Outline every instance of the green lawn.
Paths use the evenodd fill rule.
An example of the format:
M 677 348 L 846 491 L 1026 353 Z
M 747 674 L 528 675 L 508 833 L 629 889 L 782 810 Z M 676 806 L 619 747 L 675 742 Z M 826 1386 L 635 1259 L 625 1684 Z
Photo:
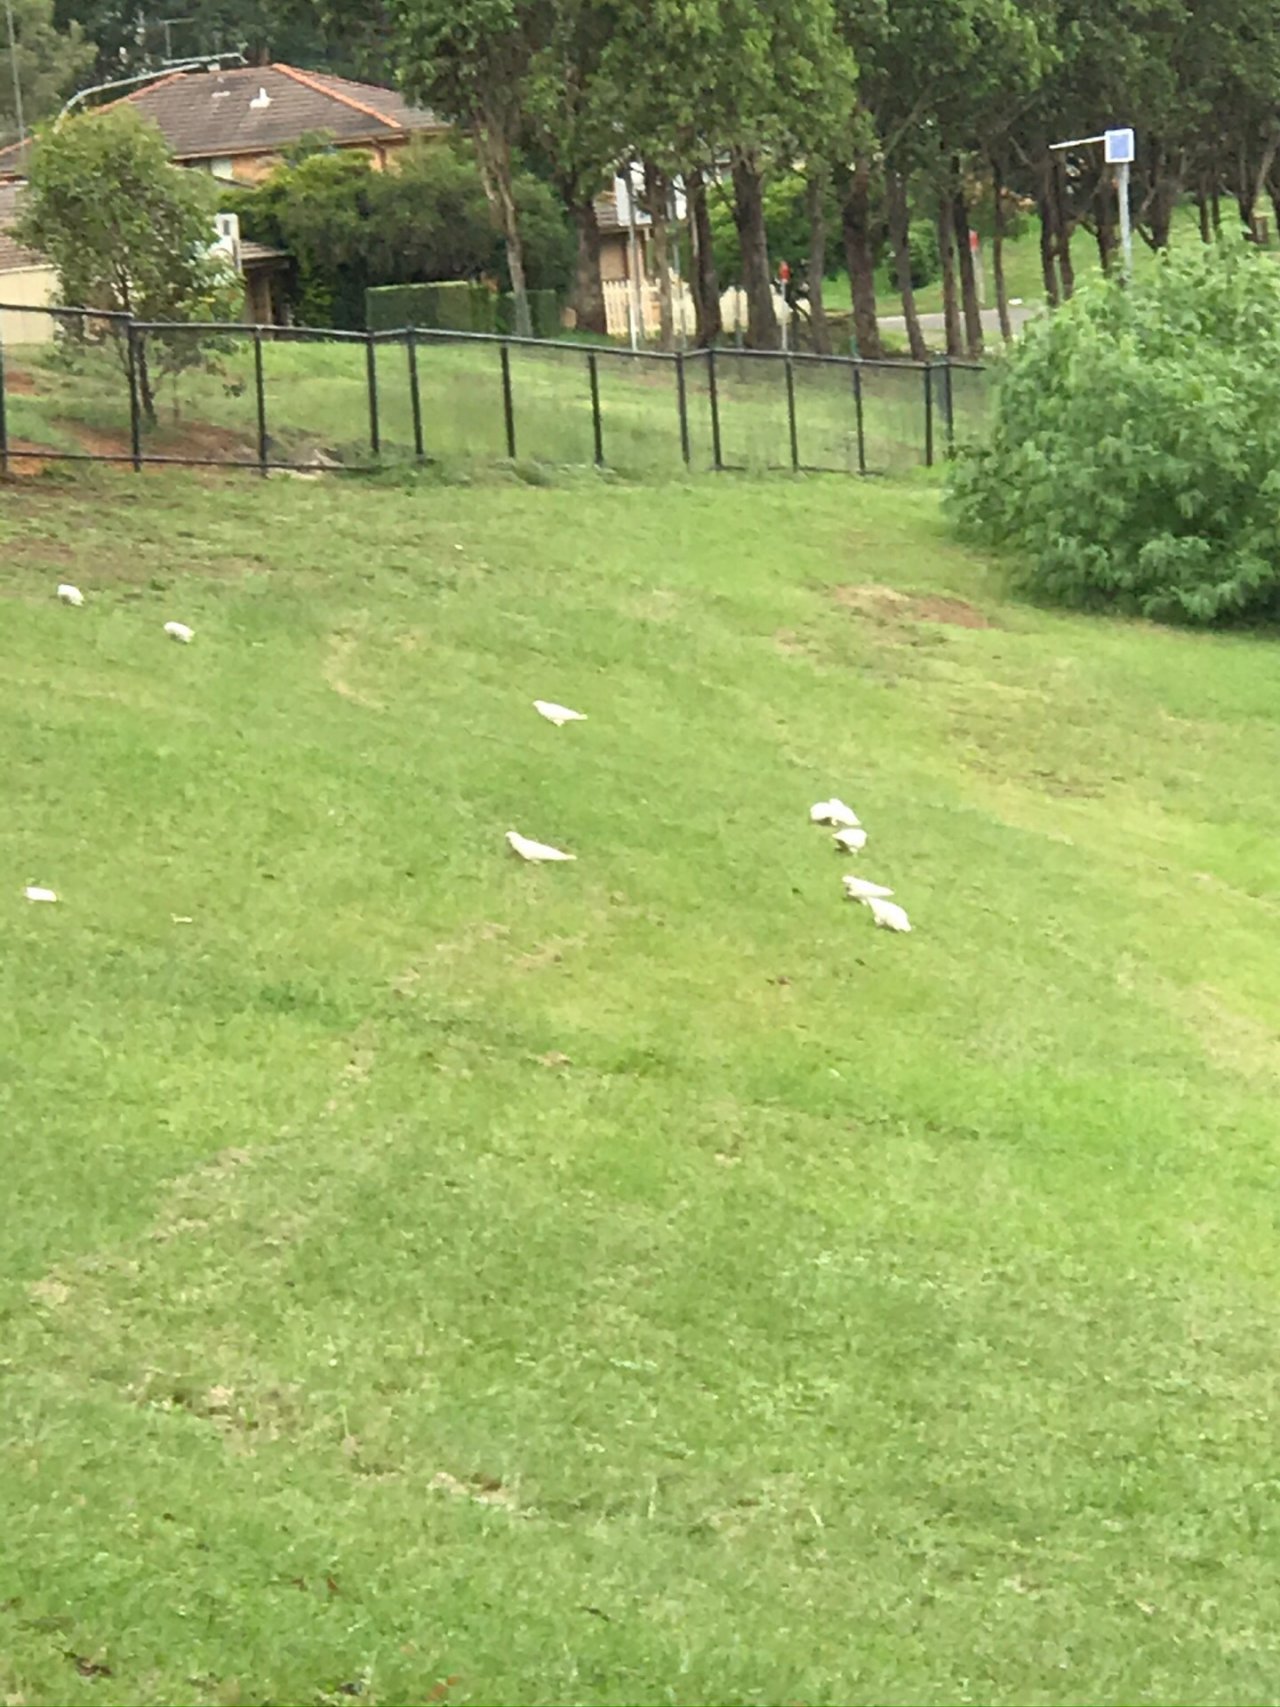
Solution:
M 0 1282 L 0 1699 L 10 1702 L 1245 1702 L 1278 1692 L 1275 1357 L 1280 699 L 1274 641 L 1058 616 L 1005 600 L 996 572 L 950 542 L 929 484 L 809 480 L 334 482 L 105 473 L 1 488 L 0 1116 L 9 1142 Z M 916 929 L 894 937 L 841 897 L 846 869 L 893 884 Z M 836 792 L 862 814 L 871 844 L 851 863 L 807 819 L 809 803 Z M 576 865 L 524 867 L 503 844 L 509 826 L 576 852 Z M 590 721 L 557 732 L 530 710 L 535 695 L 579 706 Z M 189 649 L 162 638 L 171 616 L 195 626 Z M 82 611 L 53 600 L 60 579 L 85 588 Z M 52 885 L 58 906 L 27 905 L 24 884 Z
M 837 472 L 892 472 L 919 466 L 927 456 L 925 380 L 920 370 L 889 364 L 861 369 L 802 360 L 789 364 L 797 434 L 791 443 L 787 363 L 723 350 L 714 358 L 722 463 L 756 472 L 800 466 Z M 362 340 L 299 344 L 265 340 L 262 361 L 270 460 L 305 464 L 319 451 L 346 464 L 368 463 L 372 456 L 367 352 Z M 130 408 L 126 375 L 113 350 L 93 347 L 77 351 L 70 364 L 53 348 L 16 350 L 8 354 L 8 431 L 20 447 L 124 455 L 130 451 Z M 424 451 L 441 466 L 470 470 L 503 462 L 508 456 L 500 346 L 422 338 L 417 354 Z M 214 461 L 254 460 L 258 454 L 254 351 L 248 335 L 224 337 L 205 368 L 190 368 L 158 385 L 156 424 L 145 431 L 143 449 L 150 454 L 199 456 Z M 601 454 L 608 467 L 628 477 L 677 476 L 684 468 L 676 365 L 672 361 L 603 349 L 595 352 Z M 589 468 L 596 456 L 588 349 L 541 344 L 512 347 L 507 354 L 516 457 L 532 462 Z M 408 353 L 402 343 L 377 344 L 375 364 L 380 454 L 391 461 L 411 459 L 415 448 Z M 707 471 L 715 462 L 710 370 L 705 356 L 690 356 L 684 366 L 689 465 Z M 986 389 L 960 378 L 956 382 L 956 432 L 970 431 L 981 422 Z M 944 444 L 942 379 L 934 374 L 934 449 Z
M 1030 307 L 1044 305 L 1044 292 L 1039 243 L 1039 224 L 1035 214 L 1028 214 L 1005 244 L 1006 287 L 1009 298 Z M 1099 276 L 1101 267 L 1096 239 L 1082 227 L 1074 232 L 1070 247 L 1077 285 Z M 892 266 L 886 260 L 876 271 L 876 287 L 879 312 L 885 316 L 901 316 L 902 310 Z M 1197 208 L 1186 204 L 1176 209 L 1171 238 L 1175 245 L 1200 241 Z M 848 275 L 842 271 L 824 283 L 824 304 L 830 312 L 852 312 Z M 916 307 L 921 314 L 942 313 L 943 306 L 941 278 L 916 291 Z M 985 273 L 984 307 L 995 308 L 995 290 L 989 238 L 983 240 L 981 252 Z M 1154 253 L 1136 232 L 1134 238 L 1134 274 L 1140 277 L 1156 264 Z M 889 338 L 890 349 L 902 346 L 901 336 Z M 940 337 L 931 334 L 930 343 L 940 347 Z M 1227 226 L 1234 231 L 1234 212 Z

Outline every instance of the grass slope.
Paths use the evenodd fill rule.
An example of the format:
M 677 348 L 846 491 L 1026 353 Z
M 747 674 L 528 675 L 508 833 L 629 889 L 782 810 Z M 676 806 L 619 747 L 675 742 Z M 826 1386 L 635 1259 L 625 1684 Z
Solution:
M 8 1702 L 481 1701 L 1252 1701 L 1276 1695 L 1275 1244 L 1280 712 L 1273 643 L 1067 618 L 1005 603 L 985 566 L 947 541 L 931 489 L 838 482 L 392 486 L 109 476 L 65 488 L 35 481 L 1 495 L 0 1118 L 8 1138 L 0 1361 L 0 1693 Z M 805 812 L 833 790 L 853 801 L 872 835 L 857 869 L 896 886 L 916 933 L 894 938 L 840 898 L 841 859 Z M 575 866 L 522 867 L 501 840 L 508 825 L 578 852 Z M 557 732 L 531 713 L 535 694 L 581 706 L 591 721 Z M 81 612 L 51 598 L 68 576 L 90 596 Z M 25 882 L 55 886 L 57 908 L 24 904 Z M 194 624 L 190 649 L 163 640 L 169 616 Z

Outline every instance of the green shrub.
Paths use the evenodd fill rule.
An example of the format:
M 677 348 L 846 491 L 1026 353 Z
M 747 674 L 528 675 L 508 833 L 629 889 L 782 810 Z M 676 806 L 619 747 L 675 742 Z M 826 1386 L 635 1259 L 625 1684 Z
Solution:
M 1032 323 L 998 375 L 989 444 L 964 454 L 953 469 L 951 498 L 968 536 L 1013 551 L 1031 591 L 1063 604 L 1116 608 L 1200 623 L 1280 615 L 1280 274 L 1273 260 L 1248 248 L 1218 247 L 1162 256 L 1152 274 L 1127 288 L 1103 279 L 1056 312 Z
M 934 281 L 941 273 L 941 260 L 936 229 L 931 222 L 911 223 L 909 231 L 909 246 L 912 289 L 923 289 Z
M 492 333 L 495 329 L 495 292 L 481 284 L 466 279 L 428 283 L 375 287 L 366 291 L 366 327 L 372 331 L 393 330 L 409 326 L 466 332 Z
M 559 293 L 550 289 L 530 289 L 528 293 L 532 333 L 535 338 L 555 338 L 561 336 Z M 513 335 L 515 330 L 515 315 L 514 296 L 508 292 L 494 298 L 495 326 L 491 328 L 505 335 Z

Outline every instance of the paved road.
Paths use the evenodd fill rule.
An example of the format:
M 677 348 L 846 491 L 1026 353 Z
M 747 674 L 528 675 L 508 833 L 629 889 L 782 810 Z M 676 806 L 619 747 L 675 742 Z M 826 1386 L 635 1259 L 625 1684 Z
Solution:
M 945 316 L 941 313 L 927 313 L 920 316 L 921 327 L 927 338 L 945 334 Z M 1038 306 L 1010 305 L 1010 317 L 1015 333 L 1032 317 L 1041 311 Z M 999 339 L 1000 333 L 998 312 L 994 309 L 984 309 L 981 315 L 985 335 Z M 905 335 L 906 327 L 905 317 L 900 316 L 880 316 L 877 321 L 882 331 Z

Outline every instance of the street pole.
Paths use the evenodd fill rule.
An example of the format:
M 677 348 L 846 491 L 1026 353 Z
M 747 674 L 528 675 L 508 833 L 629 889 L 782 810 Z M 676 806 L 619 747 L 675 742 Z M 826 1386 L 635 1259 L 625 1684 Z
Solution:
M 1123 259 L 1124 277 L 1127 283 L 1132 277 L 1133 258 L 1132 251 L 1132 235 L 1130 201 L 1130 162 L 1124 161 L 1119 165 L 1117 182 L 1119 205 L 1119 219 Z
M 5 0 L 8 45 L 10 60 L 15 112 L 20 144 L 25 144 L 27 135 L 25 127 L 21 88 L 18 67 L 16 33 L 12 0 Z
M 1117 167 L 1117 185 L 1120 229 L 1123 260 L 1122 265 L 1123 277 L 1126 283 L 1132 279 L 1132 234 L 1130 204 L 1130 177 L 1131 165 L 1135 157 L 1135 139 L 1133 128 L 1114 128 L 1097 135 L 1050 144 L 1050 151 L 1064 151 L 1103 144 L 1105 164 Z

